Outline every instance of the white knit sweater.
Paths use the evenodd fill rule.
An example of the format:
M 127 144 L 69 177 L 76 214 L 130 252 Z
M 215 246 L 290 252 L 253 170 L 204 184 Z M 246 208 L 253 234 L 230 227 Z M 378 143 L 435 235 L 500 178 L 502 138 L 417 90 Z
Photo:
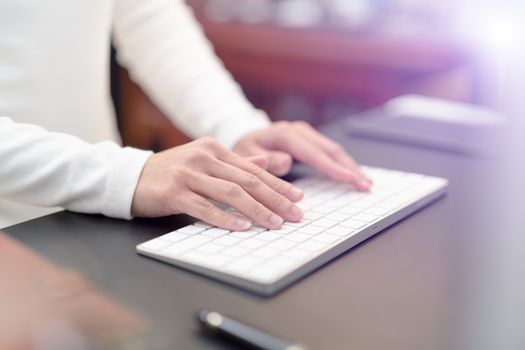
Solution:
M 265 114 L 255 109 L 244 97 L 240 89 L 216 57 L 189 10 L 182 0 L 23 0 L 2 0 L 0 4 L 0 227 L 35 215 L 27 206 L 16 210 L 15 202 L 48 207 L 62 207 L 79 212 L 98 213 L 120 218 L 129 218 L 131 202 L 139 175 L 151 152 L 119 146 L 109 88 L 109 53 L 111 36 L 117 48 L 119 62 L 129 70 L 132 77 L 177 126 L 192 137 L 211 135 L 230 148 L 239 137 L 252 130 L 268 125 L 269 121 Z

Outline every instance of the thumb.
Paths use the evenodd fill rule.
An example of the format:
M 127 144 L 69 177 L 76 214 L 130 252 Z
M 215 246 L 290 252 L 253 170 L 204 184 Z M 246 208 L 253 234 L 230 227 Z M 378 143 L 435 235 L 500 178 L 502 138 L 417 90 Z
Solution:
M 265 170 L 269 169 L 268 168 L 269 163 L 268 156 L 264 154 L 260 154 L 260 155 L 246 157 L 246 159 Z

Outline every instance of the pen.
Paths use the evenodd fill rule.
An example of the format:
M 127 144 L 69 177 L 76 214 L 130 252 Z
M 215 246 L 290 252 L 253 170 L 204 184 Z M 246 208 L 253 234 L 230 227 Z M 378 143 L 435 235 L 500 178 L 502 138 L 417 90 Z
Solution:
M 202 310 L 197 315 L 198 320 L 203 327 L 210 333 L 255 349 L 268 350 L 306 350 L 301 346 L 279 338 L 240 322 L 227 317 L 217 312 Z

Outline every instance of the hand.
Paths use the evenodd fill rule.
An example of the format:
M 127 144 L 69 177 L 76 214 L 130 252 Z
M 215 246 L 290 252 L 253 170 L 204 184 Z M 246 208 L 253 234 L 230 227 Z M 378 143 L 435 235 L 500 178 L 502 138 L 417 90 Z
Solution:
M 268 128 L 253 132 L 240 139 L 234 147 L 234 151 L 243 156 L 257 156 L 256 163 L 275 175 L 282 176 L 290 171 L 293 158 L 312 166 L 334 179 L 351 183 L 359 190 L 364 191 L 369 190 L 372 182 L 359 168 L 357 164 L 345 151 L 340 145 L 322 135 L 305 122 L 281 122 L 275 123 Z
M 134 195 L 131 212 L 133 216 L 141 216 L 154 217 L 185 213 L 225 229 L 239 231 L 248 229 L 251 225 L 247 218 L 262 226 L 272 229 L 280 228 L 284 220 L 300 221 L 304 212 L 293 203 L 302 199 L 304 193 L 299 189 L 267 172 L 252 162 L 226 149 L 211 138 L 203 138 L 192 142 L 152 155 L 145 164 Z M 243 214 L 246 218 L 226 212 L 214 204 L 211 200 L 227 204 Z

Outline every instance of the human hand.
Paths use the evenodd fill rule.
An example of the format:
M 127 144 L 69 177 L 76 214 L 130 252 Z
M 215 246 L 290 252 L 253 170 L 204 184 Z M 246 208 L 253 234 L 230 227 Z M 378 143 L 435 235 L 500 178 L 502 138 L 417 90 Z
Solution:
M 235 153 L 229 151 L 211 138 L 202 138 L 184 145 L 152 155 L 146 163 L 139 179 L 132 203 L 131 212 L 133 216 L 154 217 L 185 213 L 219 227 L 231 230 L 247 230 L 251 225 L 250 221 L 220 209 L 211 200 L 227 204 L 258 224 L 271 229 L 277 229 L 282 225 L 283 220 L 300 221 L 304 212 L 293 203 L 302 199 L 303 191 L 267 172 L 257 165 L 257 157 L 252 162 Z
M 257 163 L 270 172 L 278 176 L 284 175 L 290 171 L 293 158 L 312 166 L 329 176 L 337 180 L 348 182 L 355 186 L 358 190 L 365 191 L 370 189 L 372 182 L 359 168 L 357 164 L 340 145 L 319 133 L 306 122 L 289 122 L 279 121 L 265 129 L 258 130 L 247 135 L 240 139 L 234 147 L 234 151 L 243 156 L 257 156 Z

